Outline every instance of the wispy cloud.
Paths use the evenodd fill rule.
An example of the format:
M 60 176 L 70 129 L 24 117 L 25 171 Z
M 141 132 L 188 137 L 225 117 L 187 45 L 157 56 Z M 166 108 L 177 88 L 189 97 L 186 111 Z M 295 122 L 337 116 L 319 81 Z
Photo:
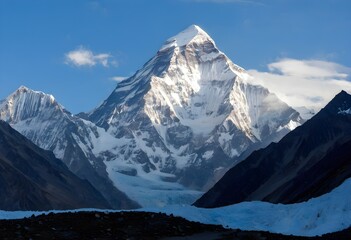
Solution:
M 115 77 L 111 77 L 110 79 L 117 82 L 120 82 L 128 78 L 129 77 L 119 76 L 113 76 Z
M 284 101 L 293 107 L 303 107 L 320 108 L 325 106 L 336 94 L 342 90 L 345 90 L 351 93 L 351 84 L 350 80 L 351 72 L 351 68 L 333 62 L 317 60 L 300 60 L 287 58 L 268 64 L 268 72 L 262 72 L 255 70 L 249 70 L 248 73 L 254 77 L 250 81 L 260 84 L 266 87 L 271 91 L 275 93 Z
M 86 5 L 90 8 L 89 9 L 95 12 L 96 12 L 106 15 L 108 12 L 107 6 L 106 8 L 101 1 L 90 1 L 86 3 L 88 4 Z
M 86 66 L 91 67 L 97 65 L 101 65 L 105 67 L 109 67 L 111 65 L 116 66 L 117 62 L 114 60 L 112 60 L 112 56 L 108 53 L 103 53 L 95 54 L 90 50 L 81 46 L 74 50 L 69 52 L 65 54 L 65 63 L 79 67 Z

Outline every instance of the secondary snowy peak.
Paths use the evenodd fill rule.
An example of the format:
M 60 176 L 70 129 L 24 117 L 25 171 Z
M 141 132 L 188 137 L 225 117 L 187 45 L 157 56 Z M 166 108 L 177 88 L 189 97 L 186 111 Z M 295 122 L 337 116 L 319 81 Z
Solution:
M 0 118 L 8 122 L 16 123 L 36 116 L 39 114 L 43 113 L 45 109 L 52 108 L 62 111 L 64 111 L 63 107 L 57 103 L 55 99 L 52 95 L 46 94 L 42 92 L 32 90 L 24 86 L 22 86 L 0 103 Z
M 11 126 L 38 146 L 46 150 L 52 151 L 56 157 L 62 160 L 69 168 L 73 172 L 83 179 L 87 179 L 96 189 L 100 191 L 109 202 L 112 207 L 117 208 L 127 208 L 138 205 L 131 202 L 126 196 L 113 186 L 106 173 L 106 167 L 101 160 L 96 157 L 95 153 L 104 146 L 103 141 L 110 136 L 102 129 L 91 122 L 76 117 L 66 110 L 55 100 L 53 96 L 21 86 L 21 87 L 4 100 L 0 102 L 0 119 L 5 121 L 11 125 Z
M 183 47 L 187 45 L 192 42 L 197 42 L 195 43 L 199 44 L 207 42 L 210 42 L 215 45 L 215 44 L 212 38 L 203 30 L 198 26 L 196 25 L 192 25 L 187 28 L 175 36 L 169 38 L 161 48 L 160 51 L 166 50 L 166 49 L 174 47 Z

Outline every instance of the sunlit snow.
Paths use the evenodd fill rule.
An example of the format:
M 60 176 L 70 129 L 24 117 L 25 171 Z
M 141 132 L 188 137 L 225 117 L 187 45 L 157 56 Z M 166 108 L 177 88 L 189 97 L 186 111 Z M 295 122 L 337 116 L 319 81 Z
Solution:
M 202 40 L 198 38 L 203 37 L 205 40 L 210 39 L 210 38 L 206 32 L 196 25 L 192 25 L 186 29 L 175 36 L 167 40 L 165 44 L 161 47 L 160 51 L 162 51 L 171 47 L 180 47 L 185 45 L 192 41 L 196 36 L 197 39 L 198 37 L 197 41 Z

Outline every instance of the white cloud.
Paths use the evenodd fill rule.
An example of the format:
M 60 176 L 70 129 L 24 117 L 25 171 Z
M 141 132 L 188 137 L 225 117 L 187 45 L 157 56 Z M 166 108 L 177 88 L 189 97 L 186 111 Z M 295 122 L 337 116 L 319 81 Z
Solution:
M 113 80 L 117 82 L 120 82 L 128 78 L 129 77 L 119 76 L 115 76 L 110 78 L 112 79 L 110 80 Z
M 91 67 L 99 64 L 107 68 L 110 64 L 112 57 L 110 54 L 106 53 L 94 54 L 92 51 L 81 46 L 75 50 L 71 51 L 66 54 L 65 55 L 65 61 L 67 64 L 71 64 L 75 66 L 81 67 L 82 66 L 87 66 Z M 112 61 L 112 65 L 116 65 L 116 60 Z
M 248 70 L 249 74 L 254 77 L 250 81 L 263 85 L 273 92 L 280 98 L 294 108 L 303 107 L 318 109 L 323 107 L 338 93 L 342 90 L 344 90 L 351 93 L 351 81 L 350 83 L 351 68 L 332 62 L 317 60 L 299 60 L 287 58 L 268 64 L 268 72 L 262 72 L 255 70 Z

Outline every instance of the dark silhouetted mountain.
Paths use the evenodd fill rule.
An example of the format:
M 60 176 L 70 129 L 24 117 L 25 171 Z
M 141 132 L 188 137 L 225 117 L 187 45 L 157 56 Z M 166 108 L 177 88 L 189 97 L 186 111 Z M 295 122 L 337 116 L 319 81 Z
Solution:
M 5 210 L 43 210 L 56 209 L 95 208 L 110 208 L 110 206 L 100 193 L 87 181 L 79 178 L 75 175 L 65 166 L 63 162 L 56 158 L 53 154 L 38 147 L 8 125 L 8 124 L 0 120 L 0 209 Z
M 275 203 L 297 203 L 327 193 L 339 185 L 346 179 L 351 177 L 351 96 L 343 90 L 317 114 L 304 124 L 288 134 L 278 143 L 273 143 L 264 149 L 253 152 L 247 159 L 230 169 L 218 183 L 193 204 L 199 207 L 216 207 L 228 205 L 244 201 L 260 200 Z

